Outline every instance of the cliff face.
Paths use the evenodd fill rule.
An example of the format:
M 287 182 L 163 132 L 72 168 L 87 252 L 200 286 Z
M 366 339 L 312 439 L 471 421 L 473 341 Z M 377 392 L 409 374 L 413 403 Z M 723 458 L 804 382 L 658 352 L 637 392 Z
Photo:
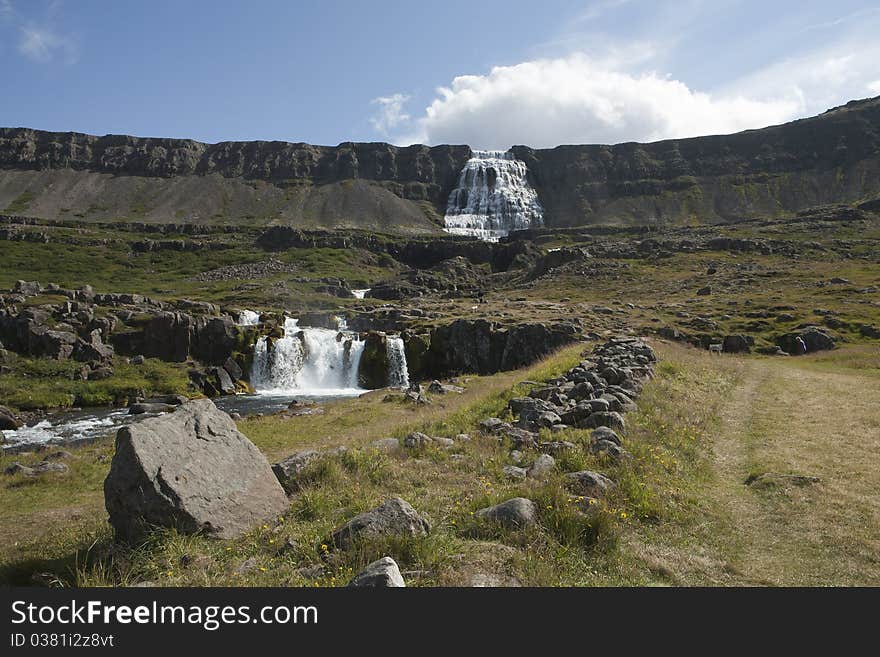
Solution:
M 82 218 L 126 217 L 140 219 L 245 220 L 290 222 L 306 226 L 393 227 L 396 221 L 404 229 L 437 230 L 448 195 L 470 153 L 469 146 L 413 146 L 402 148 L 383 143 L 346 143 L 333 147 L 277 142 L 226 142 L 210 145 L 191 140 L 56 133 L 20 128 L 0 128 L 0 208 L 52 218 L 69 214 Z
M 448 196 L 471 152 L 468 146 L 413 146 L 401 148 L 382 143 L 347 143 L 332 147 L 276 142 L 225 142 L 211 145 L 189 140 L 55 133 L 19 128 L 0 129 L 0 212 L 49 218 L 116 219 L 162 222 L 284 224 L 305 228 L 361 228 L 409 233 L 439 232 Z M 514 146 L 517 157 L 525 161 L 543 207 L 547 226 L 572 226 L 601 222 L 626 223 L 707 223 L 795 211 L 812 205 L 853 201 L 880 196 L 880 98 L 854 102 L 812 118 L 774 127 L 734 134 L 640 144 L 564 146 L 541 150 Z
M 880 194 L 880 97 L 863 101 L 855 101 L 817 116 L 778 126 L 732 134 L 641 144 L 562 146 L 553 149 L 537 150 L 521 146 L 513 148 L 518 157 L 526 162 L 544 209 L 547 226 L 572 226 L 589 223 L 621 221 L 626 223 L 731 221 L 743 217 L 791 212 L 817 204 L 852 201 Z

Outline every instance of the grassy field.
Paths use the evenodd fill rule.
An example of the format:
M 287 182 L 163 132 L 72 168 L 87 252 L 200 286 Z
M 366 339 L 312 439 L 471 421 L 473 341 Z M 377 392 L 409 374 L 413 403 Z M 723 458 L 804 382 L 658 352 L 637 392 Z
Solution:
M 880 584 L 878 493 L 880 416 L 873 402 L 880 397 L 876 350 L 861 348 L 796 359 L 716 356 L 672 344 L 654 343 L 663 359 L 641 398 L 639 412 L 629 415 L 625 445 L 634 457 L 616 464 L 578 451 L 559 459 L 559 472 L 542 481 L 509 482 L 501 471 L 509 461 L 507 450 L 475 433 L 476 421 L 502 413 L 510 396 L 523 393 L 522 381 L 546 379 L 577 362 L 581 347 L 568 348 L 528 369 L 465 381 L 466 393 L 435 398 L 430 406 L 411 407 L 382 392 L 327 405 L 325 415 L 285 419 L 267 418 L 244 421 L 239 426 L 272 460 L 306 447 L 361 447 L 373 440 L 418 429 L 448 437 L 466 431 L 475 438 L 452 449 L 386 454 L 362 448 L 311 465 L 286 515 L 238 540 L 223 542 L 162 532 L 137 549 L 113 546 L 102 506 L 101 484 L 113 450 L 109 442 L 74 449 L 70 474 L 35 478 L 3 477 L 0 511 L 0 582 L 44 581 L 58 585 L 128 585 L 145 581 L 165 585 L 342 585 L 368 561 L 388 553 L 398 560 L 409 585 L 468 585 L 479 579 L 499 584 L 586 585 Z M 400 495 L 429 516 L 434 527 L 427 538 L 368 543 L 344 553 L 326 547 L 331 529 L 392 495 Z M 540 507 L 540 528 L 529 532 L 485 532 L 471 518 L 477 508 L 518 495 L 532 498 Z M 587 468 L 604 472 L 619 484 L 615 492 L 585 515 L 564 489 L 561 472 Z M 748 478 L 766 472 L 815 476 L 819 481 L 766 477 L 748 486 Z M 573 431 L 564 438 L 583 444 L 585 432 Z

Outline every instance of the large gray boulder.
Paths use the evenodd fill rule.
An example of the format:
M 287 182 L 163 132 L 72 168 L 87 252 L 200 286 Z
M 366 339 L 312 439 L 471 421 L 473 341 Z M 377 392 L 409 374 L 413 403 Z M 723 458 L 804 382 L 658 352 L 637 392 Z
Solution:
M 116 435 L 116 450 L 109 473 L 104 483 L 105 504 L 118 539 L 138 541 L 151 526 L 172 527 L 184 533 L 204 532 L 218 538 L 233 538 L 285 512 L 288 507 L 287 497 L 264 456 L 245 436 L 237 431 L 235 423 L 209 400 L 194 400 L 181 405 L 175 412 L 121 428 Z
M 419 513 L 406 501 L 398 497 L 392 497 L 376 508 L 361 514 L 352 519 L 331 534 L 330 540 L 337 548 L 346 549 L 354 542 L 360 539 L 378 538 L 385 536 L 425 536 L 430 530 L 430 525 L 427 519 Z
M 405 583 L 401 574 L 397 563 L 390 557 L 386 556 L 370 564 L 362 571 L 355 576 L 348 585 L 350 587 L 375 587 L 379 588 L 390 587 L 406 587 Z

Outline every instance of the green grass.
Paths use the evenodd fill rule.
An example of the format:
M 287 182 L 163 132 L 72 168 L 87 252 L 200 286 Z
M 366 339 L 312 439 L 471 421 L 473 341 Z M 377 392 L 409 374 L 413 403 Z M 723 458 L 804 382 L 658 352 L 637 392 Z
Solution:
M 700 432 L 711 419 L 712 409 L 684 412 L 685 403 L 719 389 L 720 381 L 685 364 L 664 365 L 646 390 L 640 413 L 633 415 L 626 445 L 635 457 L 618 463 L 581 451 L 560 458 L 558 472 L 541 481 L 510 482 L 501 471 L 509 461 L 507 448 L 475 434 L 475 424 L 487 415 L 501 415 L 508 399 L 523 392 L 520 381 L 546 379 L 570 367 L 579 359 L 579 348 L 570 348 L 529 369 L 468 381 L 469 397 L 456 397 L 460 405 L 422 407 L 414 415 L 396 403 L 382 402 L 378 394 L 328 405 L 326 415 L 288 419 L 266 418 L 241 422 L 241 429 L 274 457 L 310 446 L 348 445 L 356 448 L 371 440 L 420 428 L 442 436 L 468 432 L 475 438 L 449 452 L 432 446 L 417 453 L 380 454 L 368 448 L 326 458 L 310 466 L 301 478 L 301 487 L 285 516 L 237 540 L 221 542 L 161 530 L 145 545 L 121 549 L 112 547 L 108 528 L 89 512 L 67 532 L 20 541 L 0 570 L 6 581 L 25 581 L 34 570 L 51 573 L 50 578 L 68 585 L 121 585 L 147 580 L 166 585 L 342 585 L 369 561 L 389 553 L 398 561 L 410 585 L 466 585 L 475 574 L 514 579 L 530 585 L 579 585 L 644 583 L 652 579 L 634 569 L 626 537 L 690 516 L 690 482 L 701 477 L 706 456 Z M 332 550 L 327 539 L 332 530 L 356 514 L 373 507 L 392 495 L 401 495 L 431 519 L 432 530 L 428 537 L 366 541 L 347 551 Z M 87 508 L 100 508 L 100 479 L 108 463 L 94 461 L 96 451 L 110 449 L 106 445 L 75 452 L 82 464 L 63 481 L 46 477 L 26 486 L 6 483 L 16 525 L 57 505 L 56 490 L 81 478 L 84 490 L 79 499 Z M 475 525 L 471 514 L 479 508 L 515 496 L 527 496 L 539 505 L 539 528 L 514 533 Z M 563 473 L 585 467 L 603 472 L 619 483 L 615 492 L 584 514 L 564 486 Z M 348 411 L 336 411 L 337 406 L 361 416 L 363 430 L 337 430 Z M 560 438 L 586 445 L 589 432 L 573 430 Z M 321 566 L 319 575 L 300 569 Z M 537 457 L 535 452 L 526 452 L 527 462 Z
M 62 361 L 17 357 L 7 363 L 12 371 L 0 378 L 0 404 L 23 410 L 51 408 L 85 407 L 115 405 L 126 403 L 129 397 L 162 394 L 191 394 L 186 364 L 164 362 L 157 359 L 146 359 L 142 365 L 137 366 L 127 363 L 121 358 L 114 359 L 113 376 L 106 379 L 93 381 L 78 381 L 73 378 L 84 364 L 73 361 Z

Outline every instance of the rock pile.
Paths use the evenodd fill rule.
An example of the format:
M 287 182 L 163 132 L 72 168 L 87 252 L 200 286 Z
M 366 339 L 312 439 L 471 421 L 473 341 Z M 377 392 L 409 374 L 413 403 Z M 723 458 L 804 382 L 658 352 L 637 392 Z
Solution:
M 552 454 L 575 446 L 564 441 L 548 441 L 539 443 L 538 434 L 542 428 L 559 431 L 569 428 L 591 429 L 591 450 L 615 456 L 622 455 L 620 432 L 625 431 L 624 413 L 636 410 L 636 401 L 644 383 L 653 375 L 653 366 L 657 359 L 653 349 L 639 338 L 615 338 L 597 347 L 587 359 L 561 376 L 531 390 L 528 396 L 511 399 L 508 406 L 517 421 L 513 424 L 491 417 L 480 423 L 481 431 L 510 441 L 514 449 L 533 448 Z

